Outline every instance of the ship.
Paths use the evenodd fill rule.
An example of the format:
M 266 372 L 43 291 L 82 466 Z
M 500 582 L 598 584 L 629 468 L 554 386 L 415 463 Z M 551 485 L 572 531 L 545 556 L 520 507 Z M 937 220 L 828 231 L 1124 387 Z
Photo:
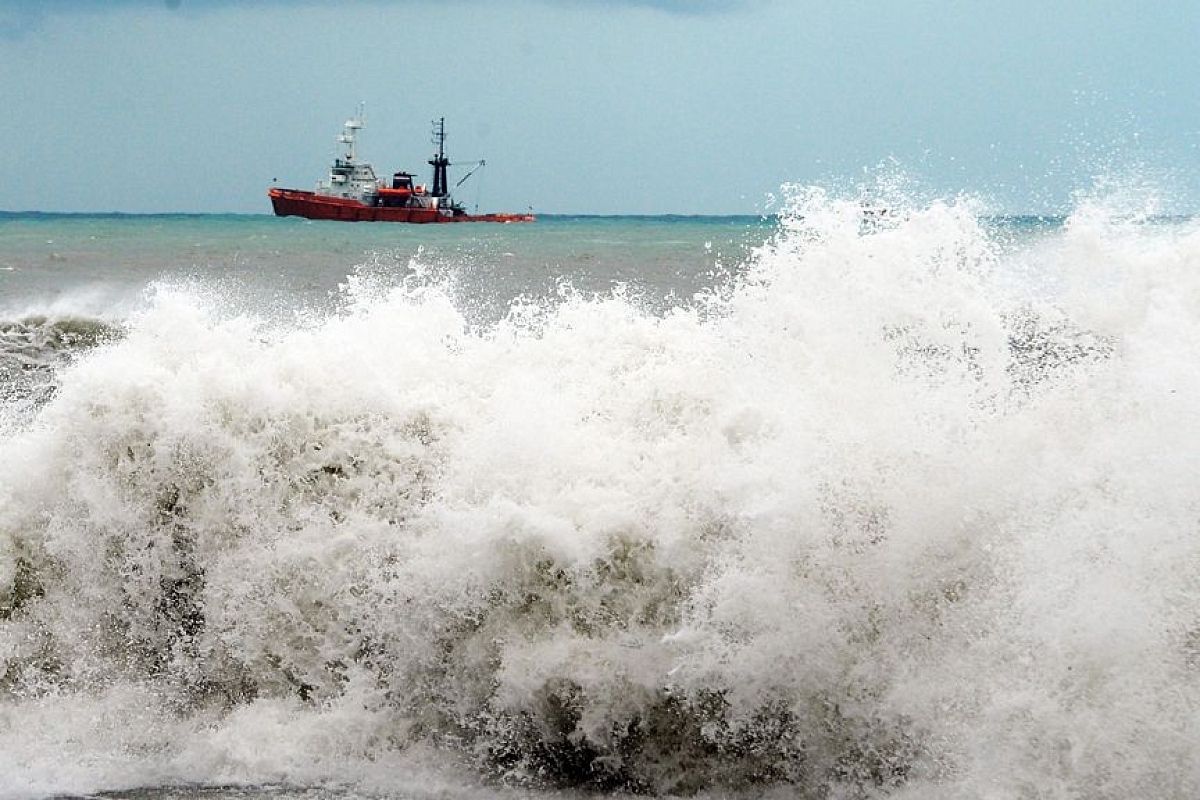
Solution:
M 445 118 L 433 122 L 433 143 L 437 150 L 428 162 L 433 169 L 431 186 L 417 184 L 413 173 L 401 171 L 393 173 L 390 184 L 376 177 L 372 164 L 358 157 L 356 138 L 365 125 L 361 108 L 357 115 L 346 121 L 337 141 L 344 151 L 336 155 L 327 180 L 319 182 L 313 191 L 272 187 L 267 191 L 276 216 L 297 216 L 309 219 L 357 222 L 442 223 L 473 222 L 510 223 L 532 222 L 536 219 L 532 213 L 502 213 L 472 214 L 452 197 L 449 182 L 449 167 L 453 165 L 445 153 Z M 487 162 L 471 162 L 472 169 L 455 184 L 455 189 Z

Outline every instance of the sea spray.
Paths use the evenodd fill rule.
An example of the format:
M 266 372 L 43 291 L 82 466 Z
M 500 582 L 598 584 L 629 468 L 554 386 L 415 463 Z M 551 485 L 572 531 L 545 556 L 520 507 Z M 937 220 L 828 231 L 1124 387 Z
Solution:
M 968 200 L 871 210 L 810 190 L 796 194 L 777 234 L 730 283 L 657 314 L 621 293 L 518 304 L 498 325 L 475 327 L 439 283 L 350 281 L 341 311 L 294 326 L 226 312 L 215 296 L 167 288 L 113 341 L 58 374 L 58 390 L 28 429 L 0 443 L 0 686 L 0 794 L 19 796 L 179 783 L 323 784 L 436 793 L 450 783 L 470 795 L 473 780 L 679 793 L 780 788 L 797 797 L 1190 797 L 1200 788 L 1200 542 L 1198 522 L 1200 231 L 1111 218 L 1087 205 L 1058 232 L 1027 248 L 1005 247 Z
M 113 321 L 87 316 L 37 313 L 6 318 L 0 316 L 0 431 L 16 429 L 33 417 L 38 409 L 47 402 L 55 390 L 54 374 L 60 367 L 94 347 L 118 336 L 118 327 Z

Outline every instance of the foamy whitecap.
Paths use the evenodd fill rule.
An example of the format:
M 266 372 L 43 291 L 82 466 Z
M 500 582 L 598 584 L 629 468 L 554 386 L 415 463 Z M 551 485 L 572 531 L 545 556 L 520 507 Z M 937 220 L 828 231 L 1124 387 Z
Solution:
M 368 791 L 486 793 L 473 781 L 677 792 L 779 789 L 802 797 L 1193 796 L 1200 788 L 1200 583 L 1200 418 L 1194 400 L 1200 393 L 1200 233 L 1192 226 L 1127 223 L 1087 209 L 1031 248 L 1004 248 L 964 200 L 873 215 L 814 190 L 798 193 L 780 231 L 736 282 L 658 315 L 619 293 L 520 306 L 490 329 L 474 329 L 440 286 L 415 279 L 392 289 L 352 281 L 342 312 L 292 327 L 225 314 L 199 291 L 163 290 L 118 340 L 69 368 L 33 428 L 0 442 L 0 685 L 0 795 L 21 796 L 186 782 L 357 786 Z

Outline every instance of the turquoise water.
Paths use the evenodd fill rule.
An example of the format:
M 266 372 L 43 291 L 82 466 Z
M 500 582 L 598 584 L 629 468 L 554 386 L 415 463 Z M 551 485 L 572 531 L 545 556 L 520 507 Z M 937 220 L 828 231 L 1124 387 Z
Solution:
M 321 302 L 355 269 L 403 269 L 412 261 L 455 275 L 465 295 L 484 304 L 484 312 L 501 313 L 511 296 L 551 293 L 562 278 L 584 291 L 604 291 L 619 283 L 634 284 L 657 296 L 672 292 L 689 294 L 710 280 L 713 269 L 734 268 L 744 262 L 748 249 L 763 242 L 773 227 L 772 221 L 751 217 L 692 218 L 544 217 L 534 224 L 420 226 L 324 222 L 250 215 L 48 215 L 0 214 L 0 308 L 48 301 L 85 290 L 99 292 L 98 302 L 118 311 L 153 280 L 192 280 L 277 301 L 284 294 L 299 302 Z M 106 309 L 96 305 L 89 311 L 102 314 Z
M 99 294 L 93 313 L 120 313 L 149 283 L 165 280 L 192 280 L 277 300 L 285 294 L 297 302 L 321 302 L 353 271 L 401 269 L 413 261 L 456 277 L 466 297 L 482 303 L 492 315 L 503 312 L 512 296 L 552 294 L 562 280 L 583 291 L 606 291 L 621 283 L 658 298 L 670 294 L 685 296 L 742 267 L 750 253 L 778 228 L 774 217 L 615 217 L 541 216 L 537 223 L 514 225 L 483 224 L 428 226 L 336 223 L 257 215 L 121 215 L 0 213 L 0 309 L 52 301 L 85 289 Z M 1027 236 L 1061 227 L 1063 218 L 1005 217 L 987 219 L 998 239 Z

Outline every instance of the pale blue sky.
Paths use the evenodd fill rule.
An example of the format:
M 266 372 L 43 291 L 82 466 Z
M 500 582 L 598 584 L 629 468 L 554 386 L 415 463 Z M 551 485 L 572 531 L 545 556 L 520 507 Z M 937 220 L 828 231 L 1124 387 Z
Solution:
M 0 0 L 0 209 L 267 212 L 270 181 L 306 189 L 324 175 L 341 122 L 365 99 L 368 121 L 360 149 L 382 175 L 400 167 L 427 170 L 429 119 L 446 115 L 452 158 L 489 160 L 480 185 L 461 189 L 461 199 L 495 210 L 602 213 L 755 213 L 784 182 L 849 184 L 880 163 L 897 163 L 926 194 L 979 193 L 999 212 L 1060 211 L 1097 176 L 1156 184 L 1168 210 L 1193 211 L 1200 199 L 1200 3 L 1164 2 L 1142 7 L 1126 2 L 906 2 L 786 0 L 437 0 L 338 2 L 175 0 Z

